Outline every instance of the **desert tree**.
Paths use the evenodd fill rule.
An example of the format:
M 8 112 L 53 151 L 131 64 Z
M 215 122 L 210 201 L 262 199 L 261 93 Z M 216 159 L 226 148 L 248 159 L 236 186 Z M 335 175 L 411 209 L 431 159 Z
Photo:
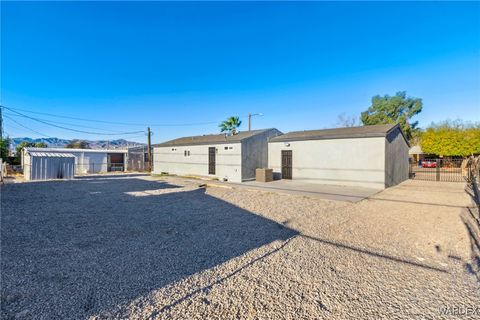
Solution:
M 346 113 L 342 113 L 337 116 L 337 121 L 336 125 L 339 127 L 354 127 L 359 125 L 359 122 L 357 117 L 352 115 L 347 115 Z
M 360 118 L 364 126 L 365 125 L 392 124 L 399 124 L 403 132 L 409 141 L 413 138 L 418 130 L 418 121 L 412 122 L 410 119 L 422 111 L 423 103 L 421 98 L 407 97 L 406 92 L 402 91 L 393 96 L 387 95 L 382 96 L 378 95 L 372 98 L 371 105 L 366 111 L 362 112 Z

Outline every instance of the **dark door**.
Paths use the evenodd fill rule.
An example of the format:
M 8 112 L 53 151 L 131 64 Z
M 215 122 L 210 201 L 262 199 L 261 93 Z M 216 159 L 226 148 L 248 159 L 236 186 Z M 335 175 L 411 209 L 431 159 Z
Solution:
M 110 153 L 108 154 L 107 155 L 107 160 L 108 164 L 107 167 L 107 171 L 124 171 L 124 154 L 120 153 Z
M 282 179 L 292 179 L 292 150 L 282 150 L 281 153 L 281 167 Z
M 215 174 L 216 158 L 216 148 L 214 147 L 209 147 L 209 151 L 208 166 L 208 173 L 213 175 Z

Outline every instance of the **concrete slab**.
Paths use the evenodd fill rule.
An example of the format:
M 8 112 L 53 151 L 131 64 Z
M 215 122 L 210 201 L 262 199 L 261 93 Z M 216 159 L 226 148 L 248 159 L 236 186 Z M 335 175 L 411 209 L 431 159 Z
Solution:
M 217 182 L 207 183 L 210 185 L 229 186 L 248 189 L 299 195 L 331 200 L 354 202 L 360 201 L 381 191 L 382 190 L 369 188 L 347 186 L 325 185 L 292 180 L 278 180 L 270 182 L 262 182 L 252 181 L 240 183 L 222 182 Z

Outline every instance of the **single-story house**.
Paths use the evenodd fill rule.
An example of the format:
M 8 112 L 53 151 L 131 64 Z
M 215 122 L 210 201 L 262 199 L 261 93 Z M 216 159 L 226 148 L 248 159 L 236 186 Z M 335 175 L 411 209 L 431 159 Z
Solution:
M 395 185 L 407 179 L 409 174 L 409 144 L 398 125 L 375 125 L 367 126 L 290 132 L 270 139 L 268 149 L 269 168 L 273 169 L 274 175 L 286 179 L 302 180 L 316 183 L 367 187 L 381 189 Z
M 225 181 L 240 182 L 255 179 L 255 169 L 268 167 L 268 139 L 282 134 L 276 129 L 265 129 L 240 132 L 233 135 L 218 134 L 184 137 L 154 145 L 154 174 L 166 173 L 180 175 L 186 175 L 214 177 Z
M 32 153 L 41 153 L 36 155 L 36 157 L 49 157 L 52 153 L 57 154 L 66 154 L 74 156 L 75 169 L 74 174 L 77 175 L 93 173 L 117 171 L 125 171 L 126 167 L 128 150 L 118 149 L 81 149 L 59 148 L 32 148 L 28 147 L 23 149 L 22 154 L 22 165 L 25 173 L 25 166 L 29 165 L 29 159 Z M 34 175 L 37 176 L 44 176 L 43 172 Z M 44 167 L 38 167 L 38 170 L 44 170 Z

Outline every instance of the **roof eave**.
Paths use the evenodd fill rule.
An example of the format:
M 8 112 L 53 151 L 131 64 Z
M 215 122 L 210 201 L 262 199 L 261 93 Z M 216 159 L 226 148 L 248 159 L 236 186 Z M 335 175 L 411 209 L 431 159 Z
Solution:
M 156 144 L 152 146 L 154 147 L 181 147 L 192 146 L 207 145 L 224 144 L 241 143 L 243 139 L 239 140 L 229 141 L 220 141 L 202 142 L 182 143 L 178 144 L 170 143 Z
M 342 139 L 348 139 L 369 138 L 382 137 L 386 137 L 386 133 L 371 133 L 369 134 L 347 135 L 341 135 L 319 136 L 297 137 L 293 137 L 289 138 L 289 137 L 282 138 L 282 136 L 275 137 L 269 140 L 269 142 L 283 142 L 298 141 L 315 140 L 319 140 Z

